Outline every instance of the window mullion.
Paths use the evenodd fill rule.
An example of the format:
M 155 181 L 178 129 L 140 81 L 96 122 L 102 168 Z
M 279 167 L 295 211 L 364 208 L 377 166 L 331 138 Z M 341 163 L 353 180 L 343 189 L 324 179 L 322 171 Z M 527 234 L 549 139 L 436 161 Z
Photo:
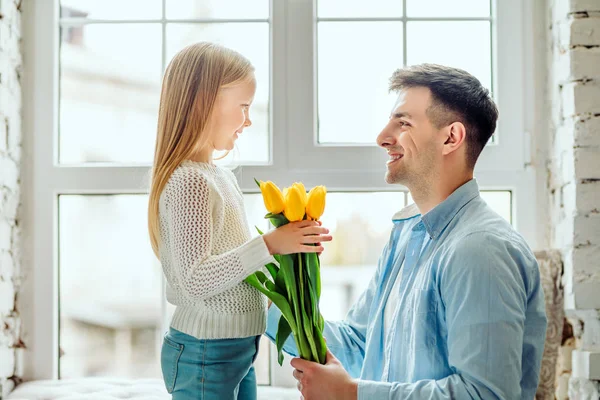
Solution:
M 28 353 L 23 366 L 23 378 L 27 380 L 38 379 L 55 379 L 58 375 L 58 291 L 55 246 L 58 237 L 54 224 L 56 217 L 56 196 L 48 179 L 56 159 L 56 129 L 58 116 L 57 91 L 59 32 L 57 28 L 58 14 L 58 0 L 30 3 L 26 5 L 28 18 L 23 20 L 23 35 L 29 39 L 23 43 L 24 60 L 47 60 L 42 63 L 24 63 L 24 75 L 28 77 L 23 83 L 23 152 L 28 155 L 24 160 L 22 171 L 23 179 L 22 192 L 23 204 L 21 212 L 21 224 L 23 231 L 28 233 L 23 239 L 24 264 L 30 271 L 19 300 L 28 306 L 21 309 L 23 324 L 29 333 L 28 343 Z
M 287 69 L 287 120 L 286 132 L 288 140 L 287 157 L 288 166 L 293 167 L 301 164 L 303 156 L 311 149 L 315 142 L 316 122 L 316 95 L 315 91 L 316 73 L 316 53 L 315 44 L 316 27 L 314 23 L 313 0 L 303 0 L 301 1 L 287 1 L 286 25 L 287 40 L 286 53 Z
M 150 166 L 126 167 L 115 167 L 111 166 L 103 167 L 90 167 L 86 166 L 70 167 L 63 167 L 55 166 L 44 172 L 46 185 L 52 188 L 56 194 L 75 193 L 147 193 L 150 180 Z
M 286 18 L 287 10 L 287 1 L 272 0 L 270 10 L 270 67 L 271 71 L 270 78 L 270 99 L 269 104 L 270 116 L 269 120 L 270 136 L 270 156 L 271 164 L 276 167 L 285 167 L 287 159 L 287 112 L 288 108 L 287 99 L 293 95 L 290 91 L 286 66 L 287 66 L 287 50 L 288 26 Z

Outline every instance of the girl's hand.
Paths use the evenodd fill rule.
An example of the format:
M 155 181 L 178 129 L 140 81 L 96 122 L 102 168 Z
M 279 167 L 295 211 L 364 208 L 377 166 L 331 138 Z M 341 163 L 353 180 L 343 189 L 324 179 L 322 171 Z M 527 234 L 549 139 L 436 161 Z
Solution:
M 322 242 L 328 242 L 332 240 L 332 236 L 328 235 L 329 230 L 321 226 L 319 222 L 315 221 L 301 221 L 297 222 L 292 222 L 262 235 L 270 254 L 281 254 L 279 255 L 298 253 L 320 253 L 323 251 Z

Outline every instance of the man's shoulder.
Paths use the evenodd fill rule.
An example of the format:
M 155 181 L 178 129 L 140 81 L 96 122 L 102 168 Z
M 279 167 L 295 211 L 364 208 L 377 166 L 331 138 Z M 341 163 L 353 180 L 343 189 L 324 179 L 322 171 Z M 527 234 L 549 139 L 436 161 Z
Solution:
M 507 228 L 502 224 L 496 226 L 490 226 L 468 231 L 461 231 L 447 237 L 445 242 L 441 249 L 443 254 L 442 259 L 447 264 L 458 264 L 465 265 L 487 266 L 492 268 L 499 263 L 512 265 L 516 269 L 523 267 L 527 270 L 533 268 L 537 269 L 537 262 L 533 252 L 522 236 L 511 227 Z
M 487 254 L 492 253 L 519 256 L 529 259 L 534 259 L 533 253 L 523 236 L 519 234 L 508 220 L 491 209 L 482 199 L 478 199 L 462 209 L 448 226 L 442 240 L 445 250 L 454 253 L 460 253 Z
M 447 239 L 456 242 L 462 242 L 467 237 L 472 241 L 486 241 L 490 243 L 500 243 L 513 242 L 516 244 L 526 244 L 523 238 L 514 228 L 509 220 L 504 216 L 500 215 L 490 207 L 487 204 L 483 199 L 478 198 L 460 210 L 448 226 L 446 232 Z

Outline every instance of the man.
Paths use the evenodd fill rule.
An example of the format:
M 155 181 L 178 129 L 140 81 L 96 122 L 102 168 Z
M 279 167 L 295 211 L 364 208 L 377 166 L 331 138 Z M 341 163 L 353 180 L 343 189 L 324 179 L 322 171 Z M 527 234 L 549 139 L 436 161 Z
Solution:
M 461 70 L 437 65 L 425 64 L 397 70 L 392 76 L 390 88 L 399 95 L 387 125 L 377 138 L 377 144 L 388 152 L 386 181 L 391 184 L 403 184 L 409 189 L 415 203 L 393 216 L 394 229 L 369 286 L 342 322 L 327 322 L 324 333 L 330 352 L 325 366 L 298 359 L 291 361 L 299 388 L 305 400 L 334 399 L 533 399 L 537 388 L 546 329 L 544 301 L 536 260 L 522 237 L 481 199 L 473 173 L 477 159 L 496 127 L 498 111 L 488 92 L 475 77 Z M 280 314 L 276 307 L 270 307 L 267 333 L 273 340 Z M 284 349 L 292 354 L 298 354 L 291 339 Z

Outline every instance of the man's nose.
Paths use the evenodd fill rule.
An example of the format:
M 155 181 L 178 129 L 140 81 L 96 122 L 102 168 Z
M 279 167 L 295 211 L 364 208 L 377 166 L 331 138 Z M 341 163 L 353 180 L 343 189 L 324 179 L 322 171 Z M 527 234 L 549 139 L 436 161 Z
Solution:
M 396 141 L 396 139 L 392 133 L 390 131 L 387 126 L 380 132 L 376 140 L 377 144 L 381 147 L 386 148 L 393 145 Z

